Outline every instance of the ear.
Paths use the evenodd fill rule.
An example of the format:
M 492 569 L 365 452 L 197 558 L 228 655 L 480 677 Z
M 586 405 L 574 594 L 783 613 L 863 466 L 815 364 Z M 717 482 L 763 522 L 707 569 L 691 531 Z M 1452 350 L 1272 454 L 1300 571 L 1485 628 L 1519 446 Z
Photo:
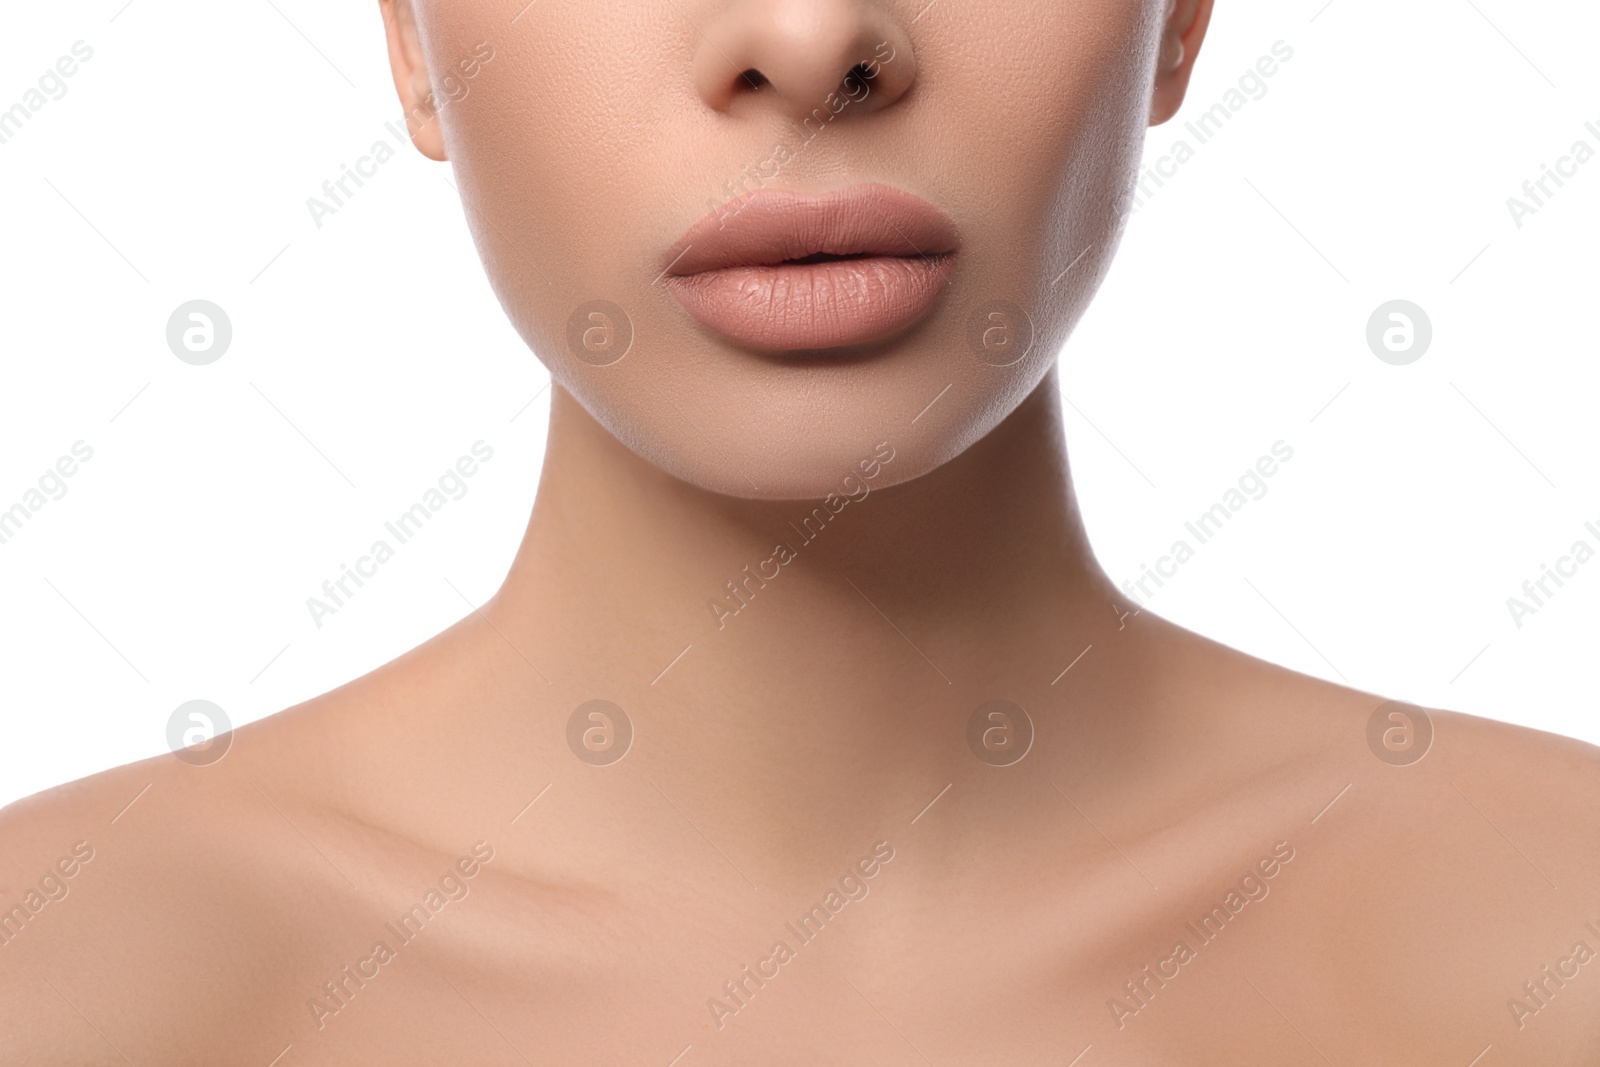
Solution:
M 436 161 L 444 161 L 446 156 L 438 118 L 437 100 L 433 91 L 419 39 L 412 0 L 379 0 L 385 24 L 389 59 L 394 83 L 414 146 L 425 156 Z
M 1204 39 L 1213 7 L 1213 0 L 1167 0 L 1168 15 L 1163 29 L 1149 122 L 1152 126 L 1161 124 L 1172 118 L 1180 108 L 1187 90 L 1194 63 Z

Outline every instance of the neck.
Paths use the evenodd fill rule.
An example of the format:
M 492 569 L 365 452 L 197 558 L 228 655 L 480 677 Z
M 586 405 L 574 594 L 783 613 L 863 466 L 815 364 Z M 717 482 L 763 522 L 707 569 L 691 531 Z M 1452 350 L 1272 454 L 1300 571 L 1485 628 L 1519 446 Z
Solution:
M 1016 700 L 1037 717 L 1059 705 L 1068 688 L 1051 682 L 1089 643 L 1113 645 L 1128 606 L 1094 561 L 1073 496 L 1054 371 L 1007 420 L 960 455 L 924 477 L 890 487 L 895 462 L 889 459 L 864 495 L 843 503 L 741 500 L 704 491 L 665 474 L 621 445 L 565 391 L 555 387 L 545 467 L 526 537 L 490 613 L 498 628 L 549 681 L 526 674 L 531 696 L 561 710 L 601 696 L 625 708 L 642 737 L 675 756 L 660 774 L 695 766 L 727 768 L 778 807 L 853 766 L 874 749 L 897 753 L 895 774 L 858 775 L 843 791 L 858 805 L 900 805 L 967 760 L 963 728 L 972 709 L 993 698 Z

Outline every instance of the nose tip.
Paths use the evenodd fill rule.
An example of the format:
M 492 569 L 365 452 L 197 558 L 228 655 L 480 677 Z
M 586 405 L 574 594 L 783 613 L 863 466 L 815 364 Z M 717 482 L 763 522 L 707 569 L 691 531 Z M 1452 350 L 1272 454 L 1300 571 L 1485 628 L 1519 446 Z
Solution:
M 746 99 L 769 100 L 786 115 L 801 119 L 819 110 L 825 115 L 838 114 L 846 104 L 856 113 L 880 110 L 904 95 L 915 79 L 916 65 L 909 37 L 895 20 L 869 0 L 737 0 L 703 30 L 693 69 L 697 91 L 709 107 L 722 112 L 733 111 Z

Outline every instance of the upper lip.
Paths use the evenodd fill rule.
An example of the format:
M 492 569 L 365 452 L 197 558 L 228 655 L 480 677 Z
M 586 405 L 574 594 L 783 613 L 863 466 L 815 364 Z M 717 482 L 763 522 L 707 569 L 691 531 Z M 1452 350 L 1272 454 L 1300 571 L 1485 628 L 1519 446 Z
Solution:
M 767 188 L 739 196 L 716 208 L 690 227 L 662 258 L 663 273 L 678 276 L 736 267 L 773 266 L 818 255 L 918 257 L 951 254 L 960 244 L 954 220 L 926 200 L 885 184 L 861 184 L 826 193 L 812 194 Z

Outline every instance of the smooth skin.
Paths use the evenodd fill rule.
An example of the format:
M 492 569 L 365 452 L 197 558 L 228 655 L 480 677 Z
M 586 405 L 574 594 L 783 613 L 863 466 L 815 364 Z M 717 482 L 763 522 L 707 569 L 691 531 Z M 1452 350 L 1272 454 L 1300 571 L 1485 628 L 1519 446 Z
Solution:
M 555 376 L 547 458 L 524 543 L 494 600 L 419 648 L 342 688 L 235 731 L 225 758 L 203 767 L 167 755 L 71 783 L 0 811 L 0 907 L 41 900 L 0 944 L 0 1063 L 39 1065 L 675 1064 L 680 1065 L 1600 1064 L 1600 916 L 1600 750 L 1576 741 L 1437 710 L 1426 756 L 1397 766 L 1369 747 L 1368 722 L 1386 697 L 1320 682 L 1228 649 L 1130 605 L 1094 560 L 1072 495 L 1053 359 L 1109 261 L 1142 128 L 1176 113 L 1211 12 L 1208 0 L 940 0 L 674 0 L 674 4 L 383 0 L 397 90 L 412 116 L 475 43 L 496 42 L 468 93 L 413 124 L 419 149 L 454 162 L 472 228 L 508 313 Z M 944 308 L 905 336 L 868 350 L 799 361 L 741 351 L 705 333 L 650 284 L 654 259 L 736 172 L 883 39 L 907 62 L 780 180 L 802 189 L 881 179 L 934 199 L 964 227 L 962 256 Z M 894 453 L 870 484 L 731 618 L 707 609 L 882 440 Z M 997 293 L 1034 312 L 1041 349 L 1011 368 L 989 368 L 966 348 L 964 321 Z M 570 309 L 598 296 L 627 309 L 639 348 L 611 369 L 586 366 L 564 348 Z M 967 745 L 973 711 L 996 698 L 1025 707 L 1037 733 L 1019 763 L 994 767 Z M 598 697 L 624 708 L 635 734 L 623 759 L 597 767 L 567 743 L 573 710 Z M 821 901 L 826 923 L 811 941 L 788 928 Z M 1228 916 L 1210 942 L 1189 929 L 1221 906 Z M 391 926 L 416 905 L 421 933 L 403 941 Z M 1050 283 L 1086 243 L 1093 248 L 1057 288 Z

